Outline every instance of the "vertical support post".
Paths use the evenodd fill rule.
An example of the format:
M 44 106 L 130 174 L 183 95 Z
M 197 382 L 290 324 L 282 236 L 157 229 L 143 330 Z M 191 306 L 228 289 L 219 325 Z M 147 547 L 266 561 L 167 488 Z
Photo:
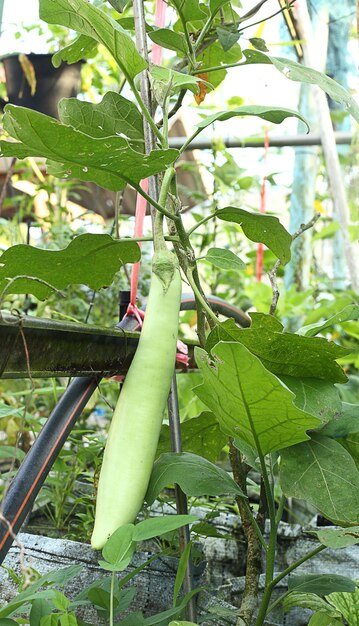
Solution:
M 176 379 L 174 375 L 169 396 L 168 404 L 172 450 L 175 452 L 182 452 L 181 442 L 180 421 Z M 135 35 L 137 48 L 140 53 L 147 61 L 149 60 L 147 48 L 146 27 L 143 0 L 133 0 L 133 7 L 135 27 Z M 141 97 L 148 111 L 153 113 L 153 106 L 150 85 L 147 72 L 145 71 L 141 73 L 141 79 L 140 87 Z M 147 153 L 152 151 L 156 146 L 156 141 L 152 130 L 146 119 L 144 119 L 144 127 L 145 149 Z M 187 502 L 186 495 L 176 485 L 176 505 L 178 514 L 187 514 Z M 149 195 L 157 201 L 159 196 L 158 176 L 153 176 L 149 178 Z M 189 560 L 184 581 L 184 586 L 185 594 L 193 589 L 192 579 L 192 567 L 191 560 Z M 196 621 L 196 611 L 195 600 L 191 599 L 186 608 L 186 618 L 192 621 Z M 180 536 L 181 552 L 188 545 L 190 538 L 188 525 L 180 531 Z M 151 208 L 152 222 L 155 216 L 155 209 Z
M 171 446 L 173 452 L 182 452 L 182 445 L 180 425 L 180 417 L 176 377 L 175 371 L 172 380 L 170 393 L 168 401 L 168 408 L 170 432 Z M 188 513 L 187 500 L 186 495 L 176 483 L 175 488 L 175 492 L 177 513 L 184 515 Z M 185 593 L 190 592 L 193 588 L 193 566 L 191 557 L 190 555 L 188 562 L 183 585 Z M 180 541 L 180 548 L 182 553 L 190 541 L 190 534 L 188 525 L 179 529 Z M 191 598 L 186 608 L 186 618 L 190 621 L 195 622 L 197 616 L 195 598 Z

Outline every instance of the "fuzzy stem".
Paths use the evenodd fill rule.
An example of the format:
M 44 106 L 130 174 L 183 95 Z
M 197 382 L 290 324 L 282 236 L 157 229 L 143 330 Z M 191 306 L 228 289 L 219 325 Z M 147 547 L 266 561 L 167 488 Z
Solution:
M 137 89 L 133 80 L 129 80 L 129 85 L 140 107 L 141 111 L 152 130 L 155 135 L 162 145 L 163 139 L 162 134 L 155 123 L 150 113 L 147 109 L 142 99 L 140 94 Z

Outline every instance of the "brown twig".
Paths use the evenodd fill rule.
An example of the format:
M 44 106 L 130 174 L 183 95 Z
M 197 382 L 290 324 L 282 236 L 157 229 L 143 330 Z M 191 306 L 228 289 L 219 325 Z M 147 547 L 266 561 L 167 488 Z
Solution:
M 241 518 L 242 526 L 247 545 L 245 584 L 240 610 L 239 616 L 246 624 L 250 624 L 257 606 L 258 601 L 259 579 L 262 569 L 262 546 L 246 505 L 241 497 L 237 497 L 236 500 Z M 247 494 L 247 487 L 246 480 L 249 469 L 242 461 L 239 452 L 230 438 L 229 443 L 229 457 L 234 479 L 246 496 Z
M 272 292 L 272 298 L 269 312 L 270 316 L 275 314 L 280 294 L 277 281 L 277 274 L 282 261 L 279 260 L 278 259 L 272 269 L 268 272 L 268 276 L 271 284 Z M 302 224 L 296 232 L 292 236 L 292 242 L 301 235 L 307 230 L 313 227 L 320 217 L 320 213 L 315 213 L 313 217 L 306 224 Z

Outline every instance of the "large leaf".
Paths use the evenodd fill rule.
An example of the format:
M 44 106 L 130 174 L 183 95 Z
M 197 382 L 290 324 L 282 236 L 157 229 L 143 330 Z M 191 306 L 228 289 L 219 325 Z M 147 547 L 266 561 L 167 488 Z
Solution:
M 294 394 L 288 390 L 278 378 L 264 368 L 260 360 L 239 343 L 227 343 L 221 342 L 214 347 L 210 357 L 203 349 L 196 349 L 196 360 L 203 377 L 203 384 L 195 388 L 195 392 L 206 405 L 215 413 L 222 429 L 227 435 L 242 439 L 264 454 L 287 447 L 309 438 L 305 431 L 317 427 L 320 423 L 318 419 L 299 409 L 293 404 Z
M 118 136 L 93 138 L 36 111 L 7 104 L 3 124 L 8 133 L 20 143 L 0 141 L 0 156 L 14 156 L 20 158 L 43 156 L 50 160 L 49 171 L 55 175 L 67 178 L 71 176 L 81 180 L 95 182 L 101 186 L 114 191 L 122 189 L 126 182 L 138 184 L 141 179 L 165 170 L 177 157 L 178 151 L 173 149 L 165 150 L 156 150 L 148 155 L 144 155 L 132 149 L 125 138 Z
M 216 211 L 216 216 L 223 220 L 240 224 L 245 236 L 252 241 L 264 243 L 280 260 L 283 265 L 289 262 L 291 255 L 290 249 L 292 241 L 292 237 L 282 225 L 277 217 L 257 213 L 255 214 L 236 207 L 229 206 Z
M 85 35 L 79 35 L 76 39 L 53 55 L 52 60 L 54 67 L 59 67 L 63 61 L 67 62 L 68 64 L 72 64 L 95 55 L 98 48 L 98 43 L 92 37 Z
M 84 35 L 91 37 L 106 47 L 112 55 L 125 75 L 130 80 L 147 67 L 147 62 L 140 55 L 133 40 L 129 35 L 113 18 L 85 0 L 40 0 L 40 17 L 47 23 L 66 26 Z
M 342 408 L 342 403 L 339 396 L 338 390 L 334 384 L 325 380 L 321 380 L 317 378 L 305 378 L 301 379 L 290 376 L 285 376 L 281 375 L 280 378 L 295 395 L 295 404 L 300 408 L 319 418 L 323 424 L 332 420 L 336 421 L 340 419 Z
M 242 106 L 226 111 L 221 111 L 205 118 L 197 124 L 198 128 L 203 129 L 217 121 L 225 121 L 234 117 L 255 116 L 270 122 L 277 124 L 279 124 L 289 117 L 295 117 L 301 120 L 306 126 L 309 131 L 309 125 L 305 118 L 302 115 L 295 111 L 290 109 L 279 107 L 271 107 L 256 105 L 250 105 L 248 106 Z
M 343 104 L 350 114 L 359 122 L 359 107 L 356 101 L 347 90 L 334 80 L 319 71 L 304 66 L 287 58 L 275 57 L 268 56 L 257 50 L 244 50 L 243 53 L 246 58 L 246 62 L 250 64 L 273 64 L 274 67 L 291 80 L 317 85 L 324 91 L 335 101 Z
M 272 372 L 280 376 L 285 375 L 300 378 L 320 378 L 332 383 L 347 381 L 347 377 L 335 360 L 347 354 L 347 350 L 338 345 L 323 338 L 312 338 L 300 336 L 293 333 L 283 332 L 283 327 L 279 320 L 270 315 L 259 313 L 251 313 L 251 327 L 247 329 L 240 329 L 233 320 L 227 320 L 223 323 L 217 325 L 215 329 L 210 333 L 206 346 L 208 352 L 219 341 L 237 341 L 244 345 L 254 354 L 260 358 L 264 366 Z
M 62 251 L 45 250 L 22 244 L 10 247 L 0 256 L 0 292 L 4 289 L 10 279 L 20 276 L 38 278 L 50 284 L 56 289 L 62 289 L 72 284 L 84 284 L 95 290 L 110 285 L 115 274 L 124 263 L 132 263 L 138 261 L 140 257 L 140 251 L 137 243 L 130 241 L 113 239 L 110 235 L 102 234 L 85 234 L 77 237 Z M 41 300 L 51 295 L 52 290 L 47 286 L 29 278 L 19 278 L 9 288 L 7 293 L 30 293 Z
M 353 592 L 356 588 L 356 582 L 347 577 L 335 574 L 314 574 L 294 575 L 289 576 L 288 581 L 288 591 L 297 591 L 303 593 L 314 593 L 320 596 L 325 596 L 333 592 Z
M 99 104 L 94 104 L 87 102 L 81 101 L 76 98 L 62 99 L 59 104 L 58 110 L 60 119 L 63 124 L 70 126 L 79 131 L 94 138 L 114 136 L 120 136 L 128 140 L 130 147 L 139 152 L 144 152 L 143 119 L 141 114 L 133 102 L 114 92 L 108 91 Z
M 349 546 L 354 545 L 359 543 L 359 525 L 354 527 L 346 528 L 333 528 L 328 529 L 326 528 L 310 532 L 315 535 L 321 544 L 334 549 L 343 548 Z
M 145 499 L 148 504 L 152 504 L 159 493 L 167 486 L 173 484 L 178 484 L 185 493 L 192 496 L 232 494 L 243 496 L 243 493 L 227 472 L 203 458 L 191 453 L 164 453 L 155 461 L 150 481 Z
M 359 472 L 351 456 L 338 442 L 322 435 L 313 435 L 311 440 L 281 451 L 280 478 L 280 483 L 284 494 L 288 497 L 293 497 L 304 500 L 317 508 L 326 518 L 339 525 L 344 526 L 354 525 L 358 523 L 359 507 Z
M 315 593 L 304 592 L 296 591 L 291 591 L 283 600 L 283 608 L 284 612 L 288 612 L 294 608 L 298 607 L 303 608 L 309 609 L 313 611 L 321 611 L 319 610 L 328 611 L 329 616 L 334 618 L 340 616 L 338 612 L 327 604 L 327 602 L 321 597 Z
M 337 324 L 341 324 L 349 320 L 359 320 L 359 306 L 354 304 L 347 306 L 343 309 L 328 319 L 324 322 L 319 322 L 308 325 L 301 328 L 298 332 L 301 334 L 311 337 L 323 332 Z
M 339 414 L 323 428 L 322 433 L 329 437 L 336 439 L 342 438 L 348 435 L 359 433 L 359 405 L 350 404 L 343 402 Z
M 327 598 L 328 602 L 338 610 L 340 611 L 349 626 L 359 626 L 359 588 L 357 587 L 355 591 L 350 593 L 346 592 L 339 592 L 331 593 Z
M 202 413 L 197 417 L 187 420 L 181 424 L 182 447 L 184 452 L 190 452 L 202 456 L 212 462 L 217 460 L 220 452 L 226 443 L 227 438 L 220 429 L 217 419 L 212 413 L 207 411 Z M 162 427 L 157 453 L 159 455 L 170 450 L 170 427 L 164 424 Z

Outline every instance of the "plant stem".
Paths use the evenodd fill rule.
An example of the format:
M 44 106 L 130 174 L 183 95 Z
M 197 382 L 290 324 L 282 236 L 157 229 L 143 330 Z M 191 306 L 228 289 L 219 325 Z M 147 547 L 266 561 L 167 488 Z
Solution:
M 187 148 L 192 141 L 201 133 L 203 129 L 202 128 L 198 128 L 187 140 L 179 150 L 179 154 L 181 155 Z
M 109 618 L 109 626 L 113 626 L 114 622 L 114 590 L 115 576 L 115 572 L 112 572 L 111 576 L 110 597 Z
M 152 130 L 155 135 L 162 145 L 163 139 L 162 134 L 155 123 L 150 113 L 147 109 L 142 99 L 140 94 L 135 85 L 134 81 L 131 79 L 129 82 L 130 87 L 136 99 L 145 118 Z
M 245 585 L 239 613 L 240 617 L 246 624 L 250 624 L 257 606 L 258 591 L 259 585 L 259 578 L 262 568 L 262 546 L 266 547 L 262 534 L 254 517 L 248 502 L 244 499 L 238 496 L 236 499 L 241 519 L 243 531 L 247 544 Z M 229 439 L 229 458 L 235 482 L 239 485 L 245 495 L 247 495 L 247 478 L 249 467 L 244 464 L 237 449 L 234 444 L 233 439 Z
M 287 498 L 283 495 L 282 495 L 279 502 L 276 515 L 276 523 L 277 529 L 282 517 L 285 505 L 286 499 Z
M 175 221 L 179 219 L 179 217 L 175 215 L 162 206 L 144 191 L 139 184 L 135 184 L 131 181 L 131 186 L 141 195 L 155 208 L 162 214 L 171 219 Z
M 157 211 L 155 216 L 153 233 L 154 247 L 155 251 L 162 249 L 167 249 L 163 229 L 163 214 Z M 171 166 L 165 173 L 163 178 L 159 196 L 159 203 L 161 206 L 166 205 L 166 202 L 172 179 L 175 174 L 175 169 Z
M 215 322 L 216 326 L 218 323 L 218 318 L 212 310 L 209 305 L 203 297 L 194 279 L 193 274 L 193 268 L 189 268 L 187 274 L 187 278 L 194 293 L 196 297 L 200 302 L 202 307 L 205 311 L 207 315 L 207 317 Z
M 310 559 L 328 547 L 324 545 L 320 545 L 293 563 L 284 570 L 274 578 L 271 584 L 273 588 L 286 576 L 303 563 Z
M 210 220 L 215 218 L 216 216 L 216 212 L 215 212 L 210 215 L 205 217 L 194 225 L 192 228 L 187 231 L 187 235 L 190 236 L 196 230 L 201 226 Z

